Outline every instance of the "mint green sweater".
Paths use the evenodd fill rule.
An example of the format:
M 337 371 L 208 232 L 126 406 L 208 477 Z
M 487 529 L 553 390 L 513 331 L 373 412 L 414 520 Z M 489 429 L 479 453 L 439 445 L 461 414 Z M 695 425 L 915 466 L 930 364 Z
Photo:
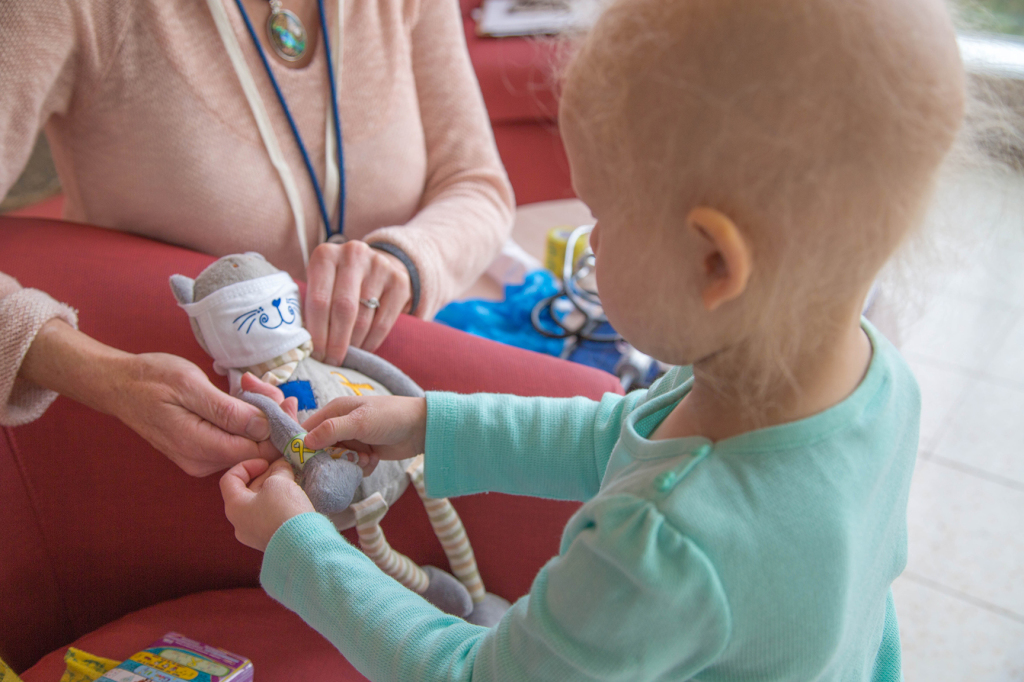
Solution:
M 646 437 L 690 388 L 687 371 L 674 369 L 650 389 L 601 400 L 525 398 L 495 395 L 428 394 L 426 477 L 429 494 L 436 497 L 492 491 L 585 501 L 564 531 L 560 552 L 540 571 L 528 595 L 517 601 L 497 626 L 487 630 L 442 613 L 382 573 L 318 514 L 305 514 L 288 521 L 273 535 L 264 559 L 261 582 L 270 595 L 298 613 L 372 680 L 739 680 L 900 680 L 900 643 L 890 587 L 906 561 L 906 505 L 918 438 L 919 395 L 915 379 L 896 350 L 866 322 L 874 351 L 861 385 L 843 402 L 813 417 L 712 443 L 699 437 L 650 442 Z

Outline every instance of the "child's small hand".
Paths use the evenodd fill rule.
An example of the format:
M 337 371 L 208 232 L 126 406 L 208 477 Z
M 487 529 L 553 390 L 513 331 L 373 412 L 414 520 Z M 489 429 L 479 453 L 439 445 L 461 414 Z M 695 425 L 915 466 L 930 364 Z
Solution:
M 220 485 L 225 504 L 225 514 L 235 528 L 236 538 L 245 545 L 263 551 L 278 528 L 288 520 L 302 513 L 314 511 L 311 502 L 295 481 L 291 465 L 282 458 L 270 464 L 261 459 L 246 460 L 233 467 L 221 478 Z
M 261 380 L 247 371 L 241 378 L 241 389 L 268 397 L 277 402 L 286 414 L 297 421 L 297 399 L 293 397 L 285 398 L 283 392 L 277 387 Z M 356 463 L 363 471 L 364 478 L 370 476 L 378 464 L 379 457 L 363 452 L 356 452 L 358 459 Z M 272 462 L 282 454 L 276 450 L 271 442 L 268 440 L 258 443 L 260 456 Z
M 306 448 L 319 449 L 337 445 L 386 460 L 398 460 L 416 456 L 424 451 L 426 423 L 426 400 L 422 398 L 391 396 L 367 396 L 363 397 L 344 397 L 336 399 L 308 418 L 302 427 L 309 431 L 305 439 Z

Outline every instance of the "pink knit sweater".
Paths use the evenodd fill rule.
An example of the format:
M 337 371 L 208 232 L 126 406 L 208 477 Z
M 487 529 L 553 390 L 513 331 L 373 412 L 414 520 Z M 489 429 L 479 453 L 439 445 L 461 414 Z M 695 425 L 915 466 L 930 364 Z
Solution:
M 38 129 L 45 128 L 67 199 L 65 215 L 69 219 L 139 234 L 215 255 L 254 250 L 297 278 L 305 279 L 303 259 L 281 179 L 271 162 L 240 84 L 206 4 L 200 0 L 51 0 L 0 4 L 0 196 L 5 194 L 26 162 Z M 423 279 L 419 314 L 428 317 L 470 285 L 498 251 L 510 231 L 514 203 L 465 46 L 458 3 L 454 0 L 347 0 L 339 92 L 347 188 L 345 235 L 387 241 L 407 251 Z M 16 281 L 0 273 L 0 424 L 25 423 L 42 413 L 54 396 L 15 379 L 22 359 L 40 326 L 56 315 L 73 322 L 74 312 L 38 292 L 22 291 Z M 271 61 L 322 184 L 325 165 L 324 135 L 328 85 L 322 39 L 309 66 L 297 70 Z M 310 249 L 324 239 L 315 196 L 298 149 L 233 0 L 222 0 L 300 193 Z M 335 27 L 337 1 L 328 0 L 328 27 Z

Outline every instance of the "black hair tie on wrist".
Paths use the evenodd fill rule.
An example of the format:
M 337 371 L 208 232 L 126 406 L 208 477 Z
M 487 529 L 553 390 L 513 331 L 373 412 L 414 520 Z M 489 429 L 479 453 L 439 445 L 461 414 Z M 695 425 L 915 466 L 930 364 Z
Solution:
M 406 268 L 410 277 L 411 295 L 411 305 L 409 314 L 415 314 L 420 298 L 420 279 L 417 267 L 412 260 L 402 249 L 395 245 L 387 242 L 377 241 L 367 243 L 370 247 L 384 252 L 389 254 L 401 261 Z

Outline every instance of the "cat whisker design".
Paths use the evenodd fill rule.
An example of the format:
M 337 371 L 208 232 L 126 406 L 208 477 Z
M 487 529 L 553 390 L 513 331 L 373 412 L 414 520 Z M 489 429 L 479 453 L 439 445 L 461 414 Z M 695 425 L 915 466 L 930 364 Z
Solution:
M 237 331 L 243 331 L 248 334 L 257 320 L 262 327 L 271 330 L 276 329 L 284 325 L 293 325 L 300 319 L 299 312 L 299 300 L 292 297 L 285 300 L 284 304 L 289 317 L 287 317 L 281 307 L 282 303 L 282 298 L 272 299 L 271 304 L 276 310 L 279 318 L 275 324 L 270 325 L 271 317 L 262 306 L 256 309 L 248 311 L 237 317 L 233 321 L 237 326 Z
M 233 323 L 238 323 L 237 331 L 241 331 L 244 326 L 247 335 L 258 318 L 266 317 L 262 307 L 244 313 L 233 320 Z

